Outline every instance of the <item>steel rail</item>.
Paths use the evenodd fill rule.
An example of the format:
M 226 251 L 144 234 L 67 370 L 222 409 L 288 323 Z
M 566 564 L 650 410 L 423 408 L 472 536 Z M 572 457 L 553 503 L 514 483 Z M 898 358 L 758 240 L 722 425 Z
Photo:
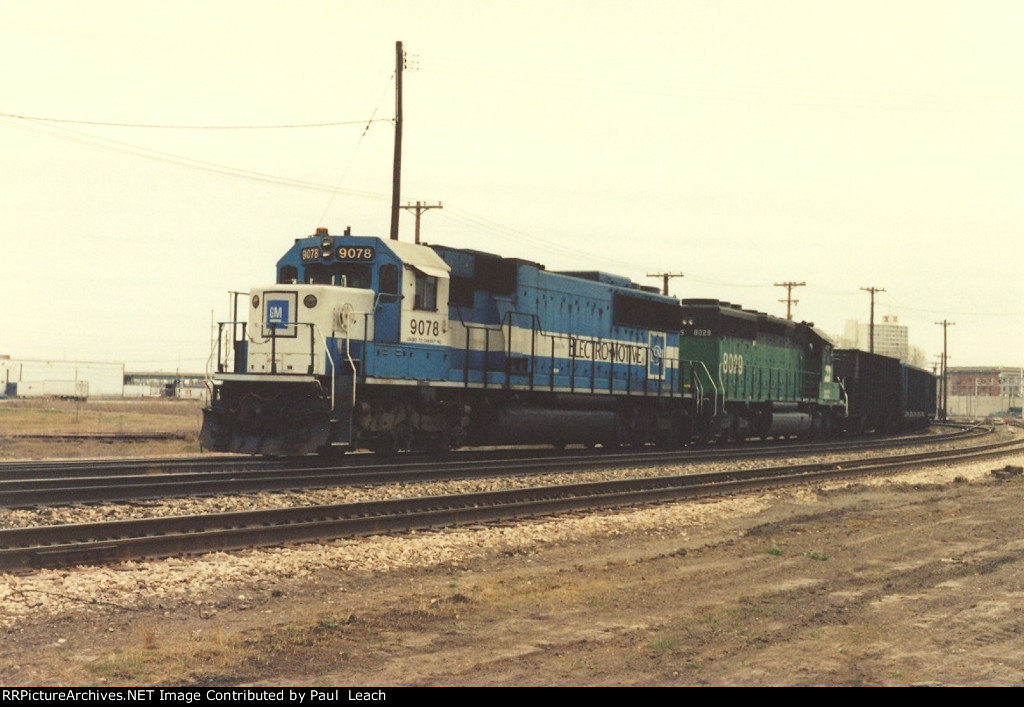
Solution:
M 346 468 L 370 465 L 416 463 L 432 457 L 424 453 L 402 453 L 386 460 L 376 454 L 354 453 L 339 459 L 328 460 L 313 456 L 280 458 L 249 455 L 208 454 L 183 457 L 143 457 L 57 460 L 0 461 L 0 480 L 36 478 L 70 478 L 78 476 L 111 476 L 153 473 L 154 468 L 164 474 L 209 467 L 255 469 L 276 468 L 296 468 L 296 464 L 309 468 Z M 808 442 L 789 440 L 772 443 L 750 440 L 738 444 L 712 445 L 701 448 L 687 447 L 691 454 L 695 449 L 707 454 L 714 449 L 733 450 L 739 448 L 769 451 L 780 446 L 785 449 L 842 448 L 847 445 L 892 445 L 893 440 L 914 439 L 924 442 L 952 439 L 992 429 L 977 425 L 933 423 L 932 427 L 947 428 L 952 432 L 929 436 L 918 435 L 894 437 L 864 437 L 843 441 Z M 572 450 L 557 452 L 549 448 L 501 449 L 466 448 L 448 453 L 446 461 L 456 458 L 477 459 L 510 458 L 525 456 L 559 457 L 567 456 L 606 455 L 620 453 L 613 450 Z M 680 453 L 651 448 L 629 449 L 628 454 L 647 453 Z
M 480 493 L 280 509 L 0 530 L 0 571 L 102 563 L 193 554 L 439 528 L 560 513 L 681 500 L 803 483 L 901 471 L 909 466 L 922 466 L 991 458 L 1021 451 L 1024 441 L 1017 440 L 984 448 L 883 457 L 677 476 L 654 477 Z
M 503 475 L 519 475 L 620 467 L 645 467 L 779 456 L 791 457 L 809 453 L 833 452 L 844 449 L 868 449 L 894 446 L 893 440 L 869 440 L 828 446 L 814 445 L 721 448 L 713 450 L 660 451 L 632 450 L 626 453 L 549 454 L 520 457 L 471 455 L 465 458 L 436 461 L 411 461 L 398 464 L 383 464 L 375 457 L 367 457 L 368 462 L 357 467 L 319 466 L 250 468 L 230 463 L 227 469 L 200 471 L 167 471 L 147 465 L 112 476 L 89 475 L 90 467 L 83 468 L 84 476 L 53 476 L 61 467 L 47 470 L 42 478 L 29 479 L 0 477 L 0 508 L 11 508 L 199 496 L 229 493 L 293 490 L 401 482 L 448 480 Z M 950 440 L 950 436 L 931 436 L 897 440 L 900 446 L 937 443 Z

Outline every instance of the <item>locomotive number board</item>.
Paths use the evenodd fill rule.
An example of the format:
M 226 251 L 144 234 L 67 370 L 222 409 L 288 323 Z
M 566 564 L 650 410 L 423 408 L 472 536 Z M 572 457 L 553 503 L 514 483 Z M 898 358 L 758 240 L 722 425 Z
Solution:
M 366 262 L 374 260 L 375 256 L 374 248 L 366 246 L 341 246 L 337 248 L 336 256 L 338 260 Z
M 334 253 L 337 260 L 351 262 L 372 262 L 375 258 L 375 248 L 366 246 L 339 246 Z M 331 257 L 331 249 L 318 246 L 310 246 L 301 249 L 300 257 L 303 263 L 313 262 Z

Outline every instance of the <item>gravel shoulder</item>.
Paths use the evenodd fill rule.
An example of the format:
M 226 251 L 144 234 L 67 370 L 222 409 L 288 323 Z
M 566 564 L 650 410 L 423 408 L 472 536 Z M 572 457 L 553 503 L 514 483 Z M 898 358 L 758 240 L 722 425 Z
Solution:
M 1020 516 L 1024 480 L 993 478 L 992 468 L 1024 464 L 1023 456 L 864 481 L 553 519 L 497 527 L 471 528 L 189 559 L 0 576 L 0 675 L 7 686 L 36 685 L 928 685 L 1018 685 L 1024 683 L 1024 519 Z

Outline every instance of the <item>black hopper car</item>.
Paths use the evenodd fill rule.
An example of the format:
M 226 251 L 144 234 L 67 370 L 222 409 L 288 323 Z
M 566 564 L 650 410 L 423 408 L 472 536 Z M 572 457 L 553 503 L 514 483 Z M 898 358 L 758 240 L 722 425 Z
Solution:
M 934 417 L 936 409 L 936 379 L 931 373 L 904 363 L 897 359 L 854 349 L 836 349 L 833 358 L 835 379 L 843 386 L 848 402 L 848 409 L 845 422 L 847 432 L 853 434 L 921 429 L 927 426 Z

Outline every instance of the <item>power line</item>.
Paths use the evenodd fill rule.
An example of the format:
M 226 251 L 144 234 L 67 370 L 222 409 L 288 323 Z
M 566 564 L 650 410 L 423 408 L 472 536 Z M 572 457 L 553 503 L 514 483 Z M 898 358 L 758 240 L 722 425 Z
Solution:
M 193 125 L 171 124 L 155 124 L 97 121 L 93 121 L 77 119 L 69 119 L 41 116 L 31 116 L 4 112 L 0 112 L 0 117 L 4 117 L 29 121 L 97 126 L 112 127 L 159 129 L 186 130 L 252 130 L 293 129 L 327 127 L 354 125 L 364 125 L 370 122 L 392 122 L 392 118 L 387 118 L 351 121 L 343 121 L 297 124 L 234 125 Z
M 385 194 L 362 190 L 348 189 L 297 179 L 277 176 L 186 157 L 87 134 L 68 128 L 55 128 L 67 134 L 56 133 L 35 125 L 30 127 L 19 125 L 23 129 L 29 129 L 49 136 L 80 143 L 113 152 L 213 173 L 280 185 L 330 192 L 340 191 L 351 195 L 372 198 L 386 198 Z
M 370 129 L 372 123 L 377 122 L 384 122 L 389 119 L 376 119 L 376 116 L 381 107 L 388 88 L 390 88 L 391 81 L 396 78 L 394 73 L 389 78 L 385 89 L 378 100 L 370 119 L 366 123 L 365 127 L 357 143 L 350 156 L 347 164 L 342 171 L 323 211 L 317 223 L 324 223 L 328 212 L 331 208 L 337 195 L 341 189 L 341 185 L 348 173 L 354 161 L 356 154 L 363 144 L 365 138 Z

